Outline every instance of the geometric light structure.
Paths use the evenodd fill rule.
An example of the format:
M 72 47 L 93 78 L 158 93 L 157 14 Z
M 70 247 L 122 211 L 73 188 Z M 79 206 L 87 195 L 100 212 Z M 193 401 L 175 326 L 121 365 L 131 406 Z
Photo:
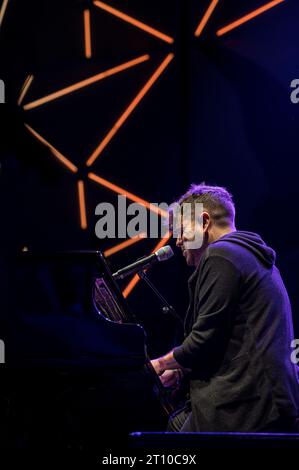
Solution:
M 109 132 L 105 135 L 85 162 L 85 166 L 90 168 L 102 153 L 132 113 L 168 66 L 174 57 L 173 52 L 169 52 L 158 67 L 148 79 L 133 99 L 115 122 Z M 114 67 L 98 74 L 54 92 L 24 105 L 24 110 L 28 111 L 42 105 L 88 86 L 112 75 L 123 71 L 130 67 L 135 66 L 150 59 L 150 55 L 146 54 Z M 170 36 L 147 24 L 111 6 L 105 2 L 94 0 L 93 6 L 143 31 L 168 44 L 173 44 L 174 39 Z M 87 175 L 89 181 L 93 181 L 116 193 L 121 194 L 151 210 L 157 211 L 148 202 L 138 196 L 90 171 Z M 273 0 L 221 28 L 216 31 L 216 36 L 221 36 L 264 13 L 285 0 Z M 49 148 L 54 156 L 71 172 L 77 173 L 79 169 L 69 158 L 65 156 L 30 126 L 26 123 L 26 127 L 33 136 Z M 91 10 L 86 8 L 83 10 L 84 44 L 84 54 L 87 59 L 92 58 Z M 77 181 L 78 202 L 80 217 L 80 224 L 82 229 L 86 229 L 88 224 L 86 213 L 85 182 L 82 178 Z M 221 0 L 212 0 L 198 24 L 194 33 L 195 37 L 199 37 L 202 33 L 216 8 Z M 117 252 L 130 246 L 145 238 L 141 236 L 119 243 L 105 251 L 106 256 L 110 256 Z M 33 80 L 33 76 L 29 76 L 24 84 L 18 102 L 20 106 L 25 96 Z M 128 284 L 123 293 L 126 297 L 138 282 L 139 278 L 136 274 Z M 169 233 L 154 246 L 153 252 L 166 244 L 170 237 Z M 3 19 L 8 0 L 4 0 L 0 12 L 0 26 Z M 165 217 L 164 211 L 159 211 L 159 216 Z

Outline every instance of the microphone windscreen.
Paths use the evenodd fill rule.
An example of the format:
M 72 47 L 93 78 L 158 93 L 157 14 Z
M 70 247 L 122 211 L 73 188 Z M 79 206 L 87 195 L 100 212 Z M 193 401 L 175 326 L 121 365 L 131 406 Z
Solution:
M 173 256 L 174 254 L 172 249 L 169 245 L 165 245 L 167 246 L 162 247 L 158 250 L 155 253 L 159 261 L 163 261 L 167 260 Z

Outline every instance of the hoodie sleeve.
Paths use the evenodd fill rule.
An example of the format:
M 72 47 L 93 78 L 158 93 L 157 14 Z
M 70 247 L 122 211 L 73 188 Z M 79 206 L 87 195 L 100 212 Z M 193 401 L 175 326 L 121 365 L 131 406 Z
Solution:
M 182 345 L 174 349 L 174 357 L 181 366 L 188 368 L 196 368 L 196 370 L 207 370 L 207 365 L 217 363 L 223 355 L 228 338 L 232 319 L 237 308 L 239 291 L 240 273 L 232 262 L 221 256 L 217 255 L 210 255 L 205 261 L 202 269 L 199 284 L 196 286 L 194 304 L 196 305 L 197 317 L 191 331 L 182 344 Z

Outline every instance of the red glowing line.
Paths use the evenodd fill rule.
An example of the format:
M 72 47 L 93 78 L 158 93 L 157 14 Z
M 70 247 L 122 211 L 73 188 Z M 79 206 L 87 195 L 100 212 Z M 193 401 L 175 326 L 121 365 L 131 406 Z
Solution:
M 122 292 L 124 297 L 127 298 L 139 281 L 140 279 L 138 275 L 136 273 L 131 280 Z M 168 232 L 159 242 L 154 248 L 152 251 L 152 253 L 153 253 L 158 250 L 166 244 L 170 238 L 170 233 Z
M 198 25 L 196 30 L 194 34 L 195 34 L 196 37 L 199 37 L 204 29 L 209 20 L 213 13 L 216 7 L 219 2 L 219 0 L 212 0 L 210 4 L 203 17 Z
M 66 95 L 70 93 L 92 84 L 98 81 L 120 72 L 143 62 L 149 60 L 150 56 L 146 54 L 137 58 L 112 68 L 93 76 L 83 80 L 74 84 L 52 93 L 46 96 L 24 105 L 24 110 L 29 110 L 37 107 Z
M 104 251 L 104 255 L 107 257 L 108 257 L 128 247 L 145 238 L 146 238 L 146 234 L 145 233 L 141 233 L 141 234 L 135 236 L 118 244 L 111 248 Z
M 81 228 L 86 230 L 87 226 L 86 205 L 85 198 L 84 184 L 83 180 L 79 180 L 78 183 L 78 194 L 79 202 L 80 216 Z
M 94 1 L 94 5 L 111 14 L 119 18 L 124 21 L 129 23 L 138 28 L 170 44 L 174 42 L 173 38 L 163 33 L 132 17 L 120 11 L 101 1 Z
M 161 209 L 157 206 L 151 204 L 147 201 L 122 188 L 99 176 L 95 174 L 90 172 L 87 176 L 92 180 L 118 194 L 126 196 L 129 199 L 139 204 L 145 206 L 149 210 L 158 214 L 163 217 L 168 217 L 168 213 L 165 210 Z
M 0 27 L 1 27 L 5 14 L 8 4 L 8 0 L 3 0 L 0 11 Z
M 25 124 L 25 126 L 34 137 L 39 141 L 49 148 L 53 155 L 72 172 L 75 173 L 78 171 L 78 168 L 69 160 L 45 139 L 32 128 L 27 124 Z
M 91 34 L 90 15 L 90 11 L 91 10 L 87 9 L 83 11 L 84 23 L 84 29 L 85 49 L 85 57 L 87 58 L 91 58 L 92 54 L 91 49 Z
M 22 87 L 21 91 L 17 104 L 20 106 L 22 103 L 31 85 L 34 78 L 34 76 L 29 74 L 25 81 Z
M 274 0 L 257 9 L 246 15 L 237 20 L 218 30 L 216 33 L 217 36 L 221 36 L 234 29 L 247 22 L 263 13 L 281 3 L 285 1 L 286 0 Z
M 86 162 L 86 166 L 91 166 L 94 162 L 100 155 L 108 144 L 124 123 L 146 94 L 166 68 L 174 56 L 171 52 L 166 57 L 150 78 L 142 88 L 130 104 L 117 120 L 111 129 L 108 133 L 93 152 Z

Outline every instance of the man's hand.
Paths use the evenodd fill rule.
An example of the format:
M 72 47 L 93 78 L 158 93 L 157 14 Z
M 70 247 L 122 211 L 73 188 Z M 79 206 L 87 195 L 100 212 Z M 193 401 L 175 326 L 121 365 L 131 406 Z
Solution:
M 166 355 L 156 359 L 151 360 L 151 364 L 153 367 L 156 373 L 160 376 L 167 370 L 177 370 L 181 371 L 184 369 L 180 365 L 175 359 L 173 355 L 173 351 L 172 351 L 167 354 Z
M 160 362 L 160 360 L 159 358 L 150 361 L 152 366 L 157 374 L 159 376 L 163 374 L 164 370 Z
M 179 369 L 174 369 L 172 370 L 166 370 L 161 376 L 160 374 L 160 379 L 164 387 L 178 387 L 180 383 L 183 376 L 183 372 Z
M 178 386 L 184 374 L 183 370 L 179 368 L 175 369 L 170 369 L 164 370 L 160 360 L 159 358 L 157 359 L 151 360 L 151 363 L 155 371 L 160 377 L 160 379 L 164 387 L 171 387 Z

